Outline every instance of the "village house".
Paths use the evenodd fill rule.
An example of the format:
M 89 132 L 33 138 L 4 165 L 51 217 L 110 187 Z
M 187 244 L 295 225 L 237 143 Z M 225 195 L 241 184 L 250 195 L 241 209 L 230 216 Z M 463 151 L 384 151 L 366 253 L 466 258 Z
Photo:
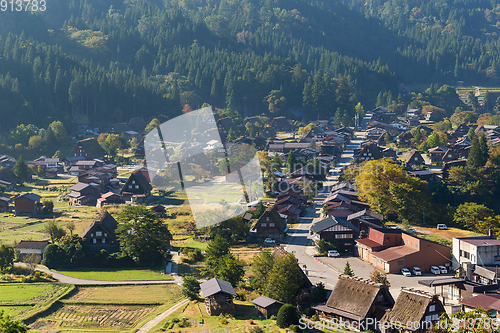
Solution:
M 78 183 L 68 188 L 72 191 L 68 195 L 69 200 L 72 204 L 77 205 L 85 205 L 89 204 L 91 205 L 95 204 L 97 200 L 100 196 L 99 186 L 95 186 L 85 183 Z
M 120 192 L 120 193 L 126 201 L 131 201 L 133 196 L 140 196 L 147 197 L 151 194 L 152 187 L 151 185 L 140 169 L 133 171 L 129 177 Z
M 279 310 L 283 305 L 283 303 L 267 297 L 265 296 L 261 296 L 251 301 L 255 306 L 255 315 L 265 317 L 263 318 L 268 319 L 272 316 L 277 316 Z
M 115 234 L 115 231 L 118 225 L 117 221 L 115 220 L 107 210 L 103 209 L 99 214 L 81 235 L 91 252 L 97 252 L 103 250 L 110 252 L 115 252 L 119 250 L 119 244 Z
M 26 193 L 21 195 L 14 199 L 15 211 L 15 216 L 21 215 L 34 216 L 40 213 L 42 206 L 41 201 L 41 196 L 33 193 Z
M 86 160 L 101 159 L 107 154 L 95 138 L 86 138 L 88 139 L 81 140 L 76 143 L 73 149 L 67 157 L 75 157 L 80 156 L 86 159 Z
M 354 252 L 355 240 L 359 235 L 359 229 L 349 222 L 339 218 L 330 216 L 322 220 L 316 222 L 312 225 L 311 230 L 313 233 L 313 239 L 316 244 L 322 239 L 328 242 L 337 242 L 339 249 L 348 252 Z
M 380 320 L 388 309 L 392 308 L 394 304 L 394 300 L 389 291 L 388 287 L 382 284 L 356 277 L 352 277 L 340 275 L 338 280 L 325 305 L 324 303 L 313 307 L 320 319 L 343 321 L 350 323 L 354 327 L 360 327 L 357 325 L 363 325 L 365 329 L 375 329 L 374 325 L 370 326 L 368 325 Z
M 286 232 L 288 228 L 286 222 L 283 218 L 279 213 L 275 205 L 268 207 L 258 220 L 252 227 L 251 231 L 256 233 L 258 239 L 262 239 L 269 238 L 281 240 L 285 237 Z
M 413 139 L 413 136 L 410 131 L 406 131 L 408 132 L 403 133 L 397 137 L 397 142 L 399 147 L 408 148 L 406 147 L 411 147 L 413 144 L 411 140 Z
M 273 118 L 270 124 L 270 125 L 275 131 L 276 132 L 292 132 L 294 129 L 293 125 L 284 117 L 277 117 Z
M 441 169 L 441 178 L 444 180 L 448 178 L 449 174 L 449 170 L 453 167 L 462 167 L 466 166 L 467 160 L 465 159 L 460 159 L 462 160 L 457 160 L 443 163 L 443 165 Z
M 9 203 L 10 199 L 9 198 L 1 197 L 0 195 L 0 213 L 4 213 L 9 211 Z
M 323 203 L 324 210 L 326 211 L 327 216 L 339 217 L 343 219 L 354 213 L 364 209 L 369 209 L 369 205 L 365 203 L 356 200 L 352 200 L 348 198 L 337 192 L 335 194 L 331 195 L 324 200 Z
M 218 119 L 216 125 L 218 130 L 220 134 L 220 137 L 225 141 L 227 136 L 231 129 L 236 132 L 236 128 L 232 120 L 228 117 Z
M 399 229 L 383 228 L 370 228 L 368 234 L 368 238 L 356 239 L 358 255 L 360 259 L 370 263 L 375 267 L 387 273 L 393 273 L 398 272 L 403 268 L 419 267 L 423 272 L 430 271 L 431 266 L 444 266 L 449 265 L 450 259 L 450 248 L 446 246 L 411 235 Z
M 96 208 L 101 208 L 107 205 L 115 205 L 124 204 L 125 202 L 120 194 L 115 193 L 111 192 L 107 192 L 107 193 L 101 195 L 101 197 L 97 199 Z
M 427 332 L 434 327 L 441 314 L 446 312 L 444 307 L 438 295 L 433 295 L 422 291 L 406 288 L 402 288 L 400 293 L 393 307 L 385 313 L 381 320 L 385 325 L 381 325 L 381 333 L 392 333 L 409 332 L 422 333 Z
M 16 159 L 8 155 L 0 155 L 0 167 L 5 168 L 13 168 L 17 161 L 16 160 Z
M 127 125 L 128 129 L 132 131 L 134 131 L 138 133 L 142 133 L 146 127 L 147 125 L 143 117 L 132 117 L 129 121 Z
M 44 252 L 49 244 L 49 241 L 27 241 L 23 240 L 19 244 L 18 243 L 14 249 L 19 250 L 20 256 L 20 261 L 23 262 L 28 259 L 34 259 L 34 262 L 38 264 L 41 262 Z M 28 258 L 32 255 L 34 255 L 34 258 Z
M 464 298 L 459 301 L 461 305 L 462 304 L 464 312 L 471 311 L 477 308 L 490 312 L 489 313 L 492 318 L 500 318 L 500 294 L 496 293 L 489 293 L 487 294 L 481 294 L 469 297 Z
M 430 157 L 431 163 L 437 163 L 442 161 L 443 157 L 446 152 L 446 149 L 438 146 L 428 150 L 428 153 Z
M 384 218 L 383 215 L 374 212 L 367 209 L 363 209 L 363 210 L 350 214 L 346 219 L 347 222 L 349 222 L 356 227 L 359 231 L 360 238 L 362 238 L 366 235 L 368 235 L 369 229 L 372 227 L 378 228 L 382 227 L 382 222 Z
M 445 162 L 450 162 L 458 159 L 458 156 L 453 149 L 447 149 L 442 158 L 442 161 Z
M 405 161 L 405 166 L 408 168 L 414 168 L 423 165 L 425 165 L 425 161 L 421 154 L 418 150 L 414 149 L 411 150 L 411 151 L 406 154 Z
M 276 137 L 276 133 L 273 127 L 267 126 L 262 130 L 262 131 L 261 135 L 266 139 L 272 139 Z
M 302 212 L 300 209 L 292 205 L 288 205 L 278 210 L 278 211 L 281 216 L 285 216 L 286 222 L 289 223 L 294 223 L 298 222 L 299 219 Z
M 204 302 L 207 313 L 211 316 L 217 316 L 221 314 L 235 314 L 236 310 L 233 302 L 233 298 L 237 296 L 236 292 L 230 283 L 216 278 L 214 278 L 200 284 L 201 292 L 205 300 Z
M 375 160 L 379 159 L 383 157 L 381 153 L 380 148 L 374 143 L 369 142 L 371 143 L 367 143 L 356 153 L 355 151 L 354 162 L 356 164 L 360 164 L 366 161 L 371 160 Z

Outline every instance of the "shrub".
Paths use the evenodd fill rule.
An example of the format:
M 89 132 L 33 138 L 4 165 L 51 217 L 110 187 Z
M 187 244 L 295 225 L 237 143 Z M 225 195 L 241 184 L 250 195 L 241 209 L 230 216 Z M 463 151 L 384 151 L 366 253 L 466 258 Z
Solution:
M 277 320 L 277 316 L 275 315 L 273 315 L 269 318 L 272 320 Z
M 310 307 L 306 308 L 303 312 L 303 314 L 307 316 L 308 317 L 310 317 L 314 315 L 315 313 L 315 311 Z
M 278 313 L 277 320 L 277 325 L 281 328 L 286 328 L 293 324 L 298 325 L 299 323 L 299 315 L 296 308 L 291 304 L 284 304 L 280 309 Z
M 253 327 L 248 331 L 251 333 L 264 333 L 264 330 L 258 326 L 254 327 Z
M 301 333 L 302 331 L 302 329 L 297 325 L 293 324 L 289 327 L 291 331 L 291 332 L 296 333 Z
M 176 317 L 174 317 L 171 321 L 174 323 L 178 323 L 181 321 Z
M 312 321 L 319 321 L 319 316 L 315 314 L 315 316 L 314 314 L 311 318 Z
M 191 325 L 191 323 L 189 319 L 187 318 L 182 318 L 182 319 L 178 324 L 179 327 L 183 328 L 190 327 Z

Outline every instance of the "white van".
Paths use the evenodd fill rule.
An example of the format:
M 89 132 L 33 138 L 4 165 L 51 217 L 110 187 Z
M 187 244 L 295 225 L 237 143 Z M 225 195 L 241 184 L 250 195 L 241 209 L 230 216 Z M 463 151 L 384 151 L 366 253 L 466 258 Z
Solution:
M 431 266 L 431 273 L 435 274 L 437 275 L 441 273 L 440 269 L 436 266 Z
M 448 272 L 446 267 L 444 266 L 439 266 L 439 267 L 441 274 L 447 274 Z

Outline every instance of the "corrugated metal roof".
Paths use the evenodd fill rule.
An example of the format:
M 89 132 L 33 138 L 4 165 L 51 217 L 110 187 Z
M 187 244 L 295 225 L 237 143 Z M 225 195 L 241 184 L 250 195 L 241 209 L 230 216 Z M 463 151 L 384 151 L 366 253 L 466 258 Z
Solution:
M 204 297 L 208 297 L 212 295 L 216 294 L 220 292 L 226 293 L 234 296 L 238 296 L 237 295 L 232 286 L 229 282 L 221 280 L 217 278 L 214 278 L 202 283 L 200 286 L 202 293 Z

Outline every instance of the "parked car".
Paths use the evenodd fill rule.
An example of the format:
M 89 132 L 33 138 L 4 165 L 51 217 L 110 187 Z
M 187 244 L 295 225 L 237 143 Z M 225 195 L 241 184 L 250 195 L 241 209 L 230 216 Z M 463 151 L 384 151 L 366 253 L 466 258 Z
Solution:
M 406 277 L 412 276 L 411 275 L 411 274 L 410 270 L 406 268 L 402 268 L 401 271 L 402 274 Z
M 440 269 L 436 266 L 431 266 L 431 273 L 436 274 L 436 275 L 440 274 Z
M 275 244 L 275 240 L 274 240 L 270 238 L 266 238 L 264 241 L 265 244 Z
M 340 253 L 336 250 L 329 250 L 328 253 L 328 257 L 339 257 L 340 255 Z
M 437 227 L 438 230 L 446 230 L 448 229 L 446 225 L 447 224 L 438 224 Z
M 410 228 L 409 231 L 410 232 L 415 233 L 418 231 L 414 228 Z
M 421 271 L 419 267 L 413 267 L 413 269 L 412 270 L 414 275 L 419 276 L 421 275 Z
M 441 274 L 447 274 L 448 272 L 446 267 L 444 266 L 439 266 L 439 267 Z

